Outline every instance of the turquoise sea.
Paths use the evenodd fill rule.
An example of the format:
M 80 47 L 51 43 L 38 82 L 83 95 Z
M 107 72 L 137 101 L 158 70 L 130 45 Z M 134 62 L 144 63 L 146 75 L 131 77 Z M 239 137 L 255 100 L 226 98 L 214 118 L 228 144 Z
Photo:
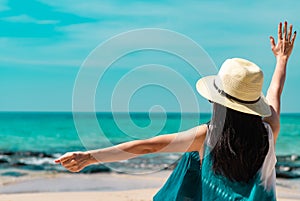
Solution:
M 132 113 L 128 116 L 122 113 L 113 114 L 111 113 L 97 113 L 96 119 L 90 114 L 83 114 L 76 117 L 78 123 L 75 125 L 72 113 L 51 112 L 47 113 L 41 112 L 0 112 L 0 168 L 16 168 L 34 170 L 38 170 L 65 171 L 53 163 L 53 159 L 68 151 L 74 151 L 101 148 L 114 144 L 136 139 L 143 139 L 162 134 L 178 132 L 209 121 L 211 114 L 190 114 L 170 113 L 166 115 L 142 113 Z M 281 132 L 276 147 L 276 151 L 278 158 L 277 170 L 279 175 L 281 174 L 285 177 L 293 177 L 299 175 L 300 171 L 300 114 L 282 114 L 281 119 Z M 86 170 L 87 173 L 94 172 L 109 171 L 114 168 L 117 171 L 162 169 L 170 168 L 179 158 L 181 154 L 158 154 L 112 164 L 107 166 L 99 166 Z M 92 120 L 96 120 L 98 128 L 93 128 Z

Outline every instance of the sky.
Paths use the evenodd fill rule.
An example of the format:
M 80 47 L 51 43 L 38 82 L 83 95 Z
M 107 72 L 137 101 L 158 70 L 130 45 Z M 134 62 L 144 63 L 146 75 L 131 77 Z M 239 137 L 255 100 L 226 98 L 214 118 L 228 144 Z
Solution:
M 151 49 L 139 51 L 135 51 L 125 55 L 121 55 L 115 60 L 98 80 L 93 100 L 94 105 L 85 108 L 94 108 L 98 111 L 129 111 L 210 112 L 210 104 L 198 95 L 194 86 L 198 78 L 208 74 L 204 68 L 211 68 L 215 73 L 226 58 L 241 57 L 251 60 L 262 68 L 265 78 L 263 90 L 265 94 L 275 66 L 275 59 L 270 49 L 269 35 L 276 36 L 278 22 L 286 20 L 294 25 L 295 30 L 300 31 L 300 2 L 295 0 L 287 1 L 250 1 L 218 0 L 214 1 L 204 0 L 193 1 L 165 0 L 144 1 L 72 0 L 59 1 L 55 0 L 0 0 L 0 44 L 1 48 L 0 59 L 0 111 L 72 111 L 75 100 L 86 104 L 86 93 L 79 94 L 74 101 L 73 94 L 79 74 L 92 53 L 100 45 L 112 40 L 116 42 L 118 37 L 133 30 L 153 29 L 173 32 L 197 43 L 214 63 L 215 67 L 211 66 L 207 67 L 205 61 L 198 63 L 203 72 L 199 74 L 183 59 L 170 53 Z M 300 112 L 300 94 L 298 89 L 300 73 L 300 46 L 298 37 L 295 43 L 295 47 L 289 62 L 286 82 L 282 98 L 282 113 Z M 160 35 L 147 34 L 142 36 L 118 41 L 115 48 L 122 48 L 144 41 L 151 45 L 152 41 L 158 41 Z M 97 58 L 96 70 L 106 69 L 101 60 L 114 54 L 113 49 L 105 49 Z M 89 90 L 89 81 L 99 75 L 91 69 L 85 83 L 80 86 L 84 92 Z M 188 51 L 189 47 L 180 40 L 167 44 L 169 49 L 175 47 Z M 169 39 L 159 41 L 163 44 Z

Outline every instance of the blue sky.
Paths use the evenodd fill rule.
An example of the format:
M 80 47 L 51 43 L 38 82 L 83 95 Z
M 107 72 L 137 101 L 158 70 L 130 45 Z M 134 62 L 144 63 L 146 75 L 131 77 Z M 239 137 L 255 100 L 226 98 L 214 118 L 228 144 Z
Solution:
M 269 39 L 270 35 L 276 36 L 278 22 L 286 20 L 293 24 L 296 30 L 300 32 L 300 2 L 295 0 L 283 2 L 279 1 L 211 1 L 170 1 L 166 0 L 154 1 L 98 1 L 92 0 L 88 1 L 68 0 L 63 1 L 53 0 L 0 0 L 0 42 L 1 48 L 0 61 L 0 111 L 72 111 L 72 93 L 77 74 L 82 63 L 92 50 L 108 39 L 118 34 L 135 29 L 150 28 L 168 29 L 185 35 L 201 45 L 219 67 L 226 58 L 241 57 L 254 61 L 263 69 L 265 76 L 264 93 L 270 81 L 275 61 L 270 49 Z M 184 78 L 193 86 L 197 78 L 182 61 L 169 55 L 150 52 L 135 54 L 123 59 L 121 63 L 115 63 L 102 81 L 106 84 L 99 87 L 95 98 L 97 111 L 110 111 L 110 97 L 115 85 L 122 76 L 134 68 L 134 65 L 144 65 L 155 63 L 166 65 L 170 68 L 179 68 Z M 133 111 L 146 111 L 154 105 L 162 105 L 166 111 L 179 111 L 183 103 L 171 92 L 161 87 L 153 86 L 147 86 L 132 95 L 129 108 Z M 282 112 L 300 112 L 298 81 L 300 76 L 300 46 L 297 38 L 294 51 L 289 62 L 287 79 L 282 99 Z M 167 71 L 149 68 L 147 72 L 142 73 L 138 79 L 162 77 L 171 83 L 177 81 L 169 76 Z M 208 103 L 198 96 L 200 111 L 208 112 L 210 108 Z M 195 111 L 191 105 L 186 111 Z M 179 94 L 180 98 L 184 93 L 183 88 Z M 132 80 L 124 83 L 129 85 L 134 78 L 132 75 Z M 178 83 L 178 90 L 182 87 Z M 120 93 L 127 94 L 124 90 Z

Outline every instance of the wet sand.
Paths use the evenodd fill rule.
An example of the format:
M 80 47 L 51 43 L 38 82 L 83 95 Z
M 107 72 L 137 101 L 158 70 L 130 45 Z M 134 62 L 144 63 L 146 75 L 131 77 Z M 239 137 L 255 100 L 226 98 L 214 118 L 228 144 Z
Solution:
M 31 173 L 26 176 L 13 178 L 14 177 L 0 177 L 0 201 L 32 201 L 36 200 L 43 201 L 52 201 L 56 200 L 63 201 L 98 201 L 102 200 L 109 201 L 150 201 L 155 194 L 164 183 L 172 171 L 163 171 L 144 175 L 134 175 L 111 173 L 83 174 L 61 173 L 48 173 L 39 172 Z M 277 196 L 279 201 L 289 201 L 300 200 L 300 189 L 299 180 L 291 180 L 277 179 Z

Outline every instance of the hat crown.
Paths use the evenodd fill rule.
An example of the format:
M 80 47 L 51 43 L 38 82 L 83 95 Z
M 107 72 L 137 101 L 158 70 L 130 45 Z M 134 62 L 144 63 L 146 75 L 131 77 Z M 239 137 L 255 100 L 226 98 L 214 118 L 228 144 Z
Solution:
M 232 96 L 241 100 L 248 101 L 253 101 L 258 99 L 261 95 L 262 88 L 263 82 L 263 73 L 259 67 L 255 64 L 247 60 L 239 58 L 234 58 L 230 59 L 227 59 L 223 64 L 220 69 L 217 77 L 216 82 L 219 88 L 223 89 L 224 92 Z

